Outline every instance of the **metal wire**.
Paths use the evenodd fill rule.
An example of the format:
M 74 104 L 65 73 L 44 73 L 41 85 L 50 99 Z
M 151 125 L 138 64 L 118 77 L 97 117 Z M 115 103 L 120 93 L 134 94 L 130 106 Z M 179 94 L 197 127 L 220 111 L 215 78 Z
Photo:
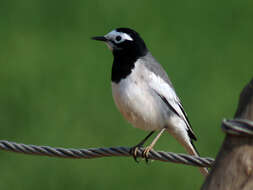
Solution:
M 80 149 L 66 148 L 56 148 L 48 146 L 43 146 L 29 145 L 12 142 L 4 140 L 0 140 L 0 149 L 2 150 L 25 154 L 45 156 L 62 158 L 83 159 L 90 159 L 103 157 L 122 156 L 129 157 L 131 156 L 129 147 L 121 147 L 99 148 Z M 212 158 L 207 158 L 199 157 L 183 154 L 178 154 L 170 152 L 158 151 L 151 150 L 149 155 L 149 159 L 162 161 L 165 162 L 170 162 L 188 165 L 200 167 L 211 167 L 214 161 Z M 253 135 L 253 122 L 248 120 L 237 119 L 231 120 L 227 120 L 223 119 L 222 128 L 224 132 L 234 135 L 251 136 Z M 143 148 L 140 148 L 137 152 L 137 157 L 142 157 Z
M 227 133 L 232 135 L 243 136 L 252 136 L 253 134 L 253 121 L 248 120 L 244 119 L 236 119 L 230 120 L 224 119 L 222 123 L 222 127 L 223 131 Z
M 64 148 L 57 148 L 46 146 L 41 146 L 21 144 L 15 142 L 11 142 L 2 140 L 0 142 L 0 149 L 13 152 L 26 154 L 35 155 L 55 157 L 63 158 L 84 159 L 88 159 L 104 157 L 120 156 L 124 156 L 128 157 L 133 155 L 130 154 L 130 148 L 126 147 L 121 147 L 99 148 L 82 149 Z M 170 152 L 157 151 L 151 150 L 149 155 L 149 159 L 183 164 L 201 167 L 211 167 L 213 160 L 212 158 L 204 158 L 192 156 L 184 154 L 178 154 Z M 143 148 L 140 148 L 137 152 L 137 157 L 142 157 Z

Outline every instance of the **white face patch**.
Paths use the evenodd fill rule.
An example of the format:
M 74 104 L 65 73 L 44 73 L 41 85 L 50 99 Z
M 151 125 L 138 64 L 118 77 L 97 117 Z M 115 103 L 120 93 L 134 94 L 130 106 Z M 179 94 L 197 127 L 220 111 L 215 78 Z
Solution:
M 126 40 L 133 41 L 133 38 L 129 35 L 125 33 L 121 32 L 116 32 L 118 31 L 114 30 L 104 36 L 106 38 L 110 40 L 112 40 L 116 43 L 118 44 L 124 42 Z

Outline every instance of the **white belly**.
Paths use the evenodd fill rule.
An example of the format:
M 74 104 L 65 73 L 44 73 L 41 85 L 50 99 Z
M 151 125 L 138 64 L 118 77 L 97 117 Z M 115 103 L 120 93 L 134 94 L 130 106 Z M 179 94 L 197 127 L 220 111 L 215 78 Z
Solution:
M 139 80 L 137 82 L 136 77 L 133 77 L 135 73 L 131 73 L 126 79 L 122 79 L 118 84 L 112 82 L 112 92 L 114 100 L 116 105 L 119 110 L 128 121 L 135 127 L 145 130 L 158 130 L 163 128 L 166 124 L 166 113 L 161 108 L 161 101 L 159 101 L 154 93 L 145 83 L 145 81 Z

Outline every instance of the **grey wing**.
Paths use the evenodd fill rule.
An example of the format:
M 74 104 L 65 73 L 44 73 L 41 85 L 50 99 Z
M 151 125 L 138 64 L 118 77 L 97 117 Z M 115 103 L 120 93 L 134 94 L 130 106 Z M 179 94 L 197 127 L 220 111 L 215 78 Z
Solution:
M 160 94 L 155 90 L 153 89 L 155 92 L 169 108 L 172 112 L 182 119 L 183 119 L 187 126 L 187 132 L 190 138 L 194 140 L 198 140 L 197 139 L 192 129 L 188 118 L 186 113 L 183 108 L 180 102 L 179 103 L 178 101 L 176 106 L 174 102 L 174 107 L 173 105 L 172 107 L 173 103 L 168 101 L 164 96 Z M 179 107 L 181 112 L 178 112 L 177 106 L 178 107 Z
M 197 139 L 191 127 L 189 120 L 185 111 L 184 110 L 179 98 L 178 97 L 169 78 L 167 74 L 160 64 L 155 60 L 151 54 L 148 54 L 143 62 L 144 63 L 146 68 L 150 71 L 149 79 L 148 81 L 149 85 L 170 109 L 172 111 L 183 120 L 186 124 L 189 137 L 194 140 L 198 140 Z
M 183 107 L 181 103 L 179 101 L 179 105 L 182 112 L 186 121 L 186 123 L 188 127 L 188 134 L 190 137 L 192 139 L 196 141 L 197 140 L 196 136 L 193 131 L 189 120 L 187 115 L 186 112 L 185 112 Z
M 167 74 L 163 68 L 156 60 L 151 54 L 152 53 L 148 53 L 145 57 L 141 58 L 144 60 L 143 63 L 148 70 L 159 76 L 173 88 L 173 86 Z

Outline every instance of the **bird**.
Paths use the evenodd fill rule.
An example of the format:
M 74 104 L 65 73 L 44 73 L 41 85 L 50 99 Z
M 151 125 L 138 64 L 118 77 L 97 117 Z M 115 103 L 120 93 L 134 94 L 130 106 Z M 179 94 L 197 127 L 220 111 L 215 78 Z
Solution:
M 180 100 L 176 93 L 171 81 L 166 72 L 156 59 L 152 55 L 141 36 L 134 30 L 129 28 L 121 27 L 113 30 L 103 36 L 92 37 L 93 40 L 105 42 L 108 47 L 112 52 L 114 58 L 112 66 L 111 77 L 112 95 L 117 108 L 128 122 L 129 122 L 135 127 L 149 132 L 147 136 L 135 146 L 132 147 L 130 151 L 136 161 L 137 152 L 154 133 L 158 131 L 157 135 L 153 140 L 150 145 L 146 147 L 142 153 L 143 157 L 145 157 L 147 161 L 150 150 L 152 150 L 161 135 L 166 131 L 174 137 L 185 149 L 190 155 L 199 156 L 199 155 L 193 143 L 197 139 L 190 124 L 189 120 Z M 205 177 L 208 173 L 208 169 L 201 167 L 200 171 Z

